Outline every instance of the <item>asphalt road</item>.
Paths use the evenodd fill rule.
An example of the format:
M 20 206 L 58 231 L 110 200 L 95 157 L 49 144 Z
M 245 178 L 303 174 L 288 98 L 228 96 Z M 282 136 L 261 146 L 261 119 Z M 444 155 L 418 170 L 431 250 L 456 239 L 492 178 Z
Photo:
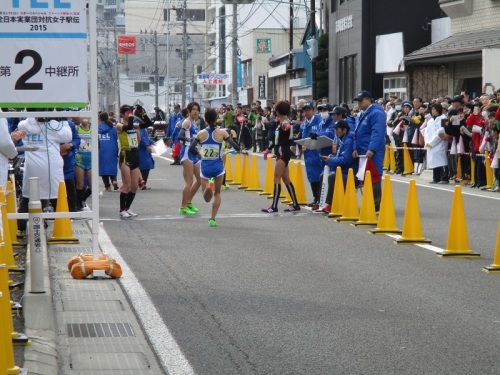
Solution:
M 500 276 L 481 272 L 482 266 L 492 263 L 497 232 L 500 194 L 463 190 L 470 246 L 482 256 L 477 259 L 439 259 L 434 252 L 412 245 L 395 245 L 389 236 L 368 234 L 367 229 L 336 222 L 305 210 L 295 214 L 261 214 L 260 210 L 270 202 L 254 193 L 244 192 L 233 187 L 223 193 L 217 228 L 208 228 L 210 205 L 203 202 L 199 193 L 193 202 L 201 209 L 196 217 L 182 217 L 177 214 L 183 184 L 181 167 L 169 165 L 168 161 L 156 157 L 156 169 L 151 172 L 149 185 L 153 190 L 138 192 L 132 210 L 140 214 L 136 219 L 118 220 L 119 194 L 105 192 L 100 201 L 101 220 L 112 241 L 141 283 L 196 374 L 500 374 L 498 351 L 500 344 L 500 311 L 498 304 Z M 453 186 L 429 187 L 426 181 L 417 180 L 423 232 L 437 247 L 445 248 L 447 238 Z M 409 179 L 399 178 L 402 182 L 393 181 L 392 186 L 398 224 L 402 225 Z M 264 176 L 265 163 L 259 156 L 261 183 Z M 312 197 L 306 185 L 307 196 Z

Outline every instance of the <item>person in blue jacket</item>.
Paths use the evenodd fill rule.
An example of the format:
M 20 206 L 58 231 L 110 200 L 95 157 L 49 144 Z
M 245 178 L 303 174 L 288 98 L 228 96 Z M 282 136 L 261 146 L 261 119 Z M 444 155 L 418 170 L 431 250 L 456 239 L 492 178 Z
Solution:
M 77 206 L 75 176 L 75 155 L 80 145 L 81 140 L 73 121 L 69 120 L 68 123 L 71 129 L 72 135 L 72 141 L 60 145 L 60 150 L 64 163 L 63 168 L 68 206 L 70 212 L 77 212 Z
M 180 122 L 182 125 L 183 119 L 188 116 L 183 117 L 180 105 L 175 103 L 173 112 L 170 113 L 169 124 L 166 135 L 168 144 L 173 150 L 172 155 L 174 159 L 173 163 L 170 165 L 181 165 L 180 160 L 180 145 L 177 141 L 177 136 L 180 130 L 180 127 L 175 126 Z
M 334 126 L 336 122 L 334 118 L 333 112 L 333 107 L 329 104 L 322 104 L 317 107 L 320 115 L 324 122 L 320 131 L 316 136 L 326 136 L 332 140 L 332 146 L 320 149 L 320 156 L 328 156 L 333 153 L 334 153 L 333 149 L 334 145 L 337 141 L 336 132 Z M 323 162 L 322 167 L 326 165 L 324 161 Z M 313 135 L 311 138 L 313 139 Z
M 345 187 L 347 181 L 347 177 L 349 169 L 352 168 L 355 175 L 357 172 L 357 164 L 352 155 L 353 151 L 354 139 L 353 141 L 354 134 L 350 130 L 350 125 L 343 119 L 336 122 L 334 126 L 338 140 L 337 147 L 337 155 L 322 156 L 322 158 L 330 168 L 330 173 L 328 177 L 329 188 L 326 197 L 326 206 L 321 210 L 326 213 L 330 213 L 334 189 L 335 185 L 336 169 L 340 166 L 342 170 L 342 175 Z M 356 181 L 356 185 L 360 182 Z M 323 174 L 321 177 L 324 178 Z
M 360 155 L 365 155 L 368 160 L 366 169 L 370 171 L 372 176 L 375 210 L 379 212 L 381 196 L 381 178 L 383 171 L 383 163 L 385 151 L 386 117 L 384 110 L 381 106 L 373 102 L 371 93 L 362 89 L 354 100 L 357 101 L 360 112 L 357 117 L 356 126 L 354 136 L 354 145 L 353 156 L 356 160 Z
M 147 190 L 151 189 L 147 186 L 147 182 L 149 175 L 151 169 L 154 169 L 155 165 L 154 160 L 152 156 L 153 149 L 152 142 L 147 135 L 147 129 L 140 129 L 141 138 L 138 149 L 139 159 L 139 168 L 142 176 L 142 180 L 139 188 L 142 190 Z
M 118 167 L 118 141 L 116 128 L 109 118 L 108 113 L 102 112 L 99 116 L 98 132 L 99 142 L 99 174 L 101 177 L 105 187 L 105 191 L 111 191 L 111 183 L 115 191 L 118 190 L 117 177 Z
M 303 148 L 304 162 L 305 162 L 307 178 L 310 183 L 314 198 L 313 202 L 309 203 L 308 206 L 315 210 L 319 209 L 320 176 L 323 170 L 323 164 L 318 150 L 308 149 Z M 317 132 L 321 132 L 324 121 L 319 114 L 314 114 L 314 104 L 311 102 L 306 102 L 302 108 L 304 112 L 305 119 L 302 124 L 298 135 L 298 139 L 310 138 L 312 133 L 313 137 L 317 136 Z

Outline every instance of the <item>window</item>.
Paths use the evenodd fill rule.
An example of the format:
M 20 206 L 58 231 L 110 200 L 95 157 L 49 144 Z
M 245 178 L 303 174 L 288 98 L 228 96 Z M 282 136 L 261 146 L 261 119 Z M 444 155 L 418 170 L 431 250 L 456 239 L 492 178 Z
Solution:
M 116 0 L 106 0 L 105 5 L 116 5 Z
M 185 10 L 187 20 L 194 21 L 205 21 L 205 10 L 203 9 L 186 9 L 186 12 Z M 172 11 L 175 15 L 175 19 L 178 21 L 182 21 L 183 15 L 182 9 L 180 8 L 179 8 L 174 10 L 172 8 Z M 164 9 L 164 21 L 171 21 L 171 17 L 170 12 L 171 14 L 171 9 L 167 8 L 168 9 Z
M 249 60 L 248 61 L 242 62 L 242 85 L 245 86 L 252 86 L 253 80 L 253 71 L 252 62 L 253 61 Z
M 339 71 L 339 98 L 340 102 L 351 102 L 354 97 L 356 92 L 357 76 L 357 55 L 351 55 L 340 59 L 338 73 Z
M 149 82 L 134 82 L 134 92 L 149 92 L 149 88 L 150 84 Z
M 340 5 L 341 5 L 347 2 L 348 1 L 350 0 L 340 0 Z
M 337 8 L 337 1 L 339 0 L 331 0 L 331 4 L 330 8 L 331 12 L 332 13 L 336 12 Z
M 407 100 L 406 85 L 406 77 L 402 76 L 403 77 L 394 77 L 384 78 L 383 84 L 384 90 L 384 99 L 388 100 L 393 95 L 403 100 Z

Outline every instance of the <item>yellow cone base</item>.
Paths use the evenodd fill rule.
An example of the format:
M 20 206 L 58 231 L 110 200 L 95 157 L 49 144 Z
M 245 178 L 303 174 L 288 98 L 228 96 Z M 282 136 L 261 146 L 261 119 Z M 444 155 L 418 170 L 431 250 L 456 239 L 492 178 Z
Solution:
M 486 272 L 487 273 L 500 273 L 500 265 L 490 264 L 492 265 L 483 267 L 482 271 Z
M 441 253 L 437 253 L 437 256 L 441 258 L 476 258 L 480 257 L 480 254 L 471 252 L 459 252 L 451 251 L 453 252 L 447 251 L 446 250 Z
M 432 243 L 432 241 L 425 238 L 417 239 L 403 238 L 401 238 L 394 241 L 395 244 L 428 244 Z
M 262 192 L 258 194 L 261 196 L 270 196 L 273 194 L 271 193 L 266 192 Z
M 21 267 L 17 266 L 8 266 L 7 268 L 9 273 L 19 274 L 23 274 L 25 273 L 25 269 Z
M 32 344 L 31 340 L 27 339 L 29 338 L 23 334 L 18 333 L 17 336 L 12 338 L 12 342 L 14 346 L 29 346 Z
M 350 225 L 357 226 L 375 226 L 379 223 L 376 221 L 359 221 L 358 219 L 358 221 Z
M 327 216 L 327 218 L 338 218 L 342 216 L 342 214 L 340 213 L 329 213 Z
M 230 182 L 229 185 L 239 185 L 242 183 L 234 182 Z
M 375 228 L 368 231 L 368 232 L 372 234 L 401 234 L 402 232 L 402 231 L 396 228 L 394 229 L 383 229 Z
M 14 241 L 12 242 L 11 243 L 12 247 L 17 248 L 25 248 L 26 246 L 26 244 L 18 242 L 19 241 Z
M 76 237 L 65 237 L 67 238 L 62 237 L 54 238 L 56 237 L 52 237 L 46 242 L 49 244 L 78 244 L 80 243 L 79 239 L 75 238 Z
M 348 221 L 357 222 L 359 219 L 359 217 L 343 217 L 341 216 L 336 219 L 337 222 L 344 222 Z
M 262 192 L 262 189 L 254 188 L 248 188 L 244 191 L 247 192 Z
M 19 366 L 15 366 L 11 368 L 8 368 L 6 373 L 10 375 L 13 374 L 21 374 L 21 368 L 17 367 Z

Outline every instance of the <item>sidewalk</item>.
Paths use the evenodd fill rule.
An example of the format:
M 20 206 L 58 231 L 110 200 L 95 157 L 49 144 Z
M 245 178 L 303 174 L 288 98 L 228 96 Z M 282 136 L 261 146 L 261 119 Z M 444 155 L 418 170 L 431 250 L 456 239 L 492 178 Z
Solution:
M 30 294 L 30 269 L 29 248 L 26 267 L 25 295 L 23 299 L 23 313 L 25 321 L 25 333 L 32 341 L 32 345 L 26 347 L 23 367 L 27 369 L 29 374 L 61 375 L 72 374 L 84 375 L 97 374 L 146 374 L 151 375 L 164 374 L 127 299 L 118 280 L 105 279 L 95 280 L 91 279 L 77 280 L 72 278 L 67 266 L 68 260 L 79 253 L 92 253 L 92 239 L 90 225 L 84 220 L 71 222 L 74 236 L 80 240 L 80 244 L 49 245 L 44 265 L 45 285 L 46 294 Z M 47 230 L 47 238 L 52 233 L 52 224 Z

